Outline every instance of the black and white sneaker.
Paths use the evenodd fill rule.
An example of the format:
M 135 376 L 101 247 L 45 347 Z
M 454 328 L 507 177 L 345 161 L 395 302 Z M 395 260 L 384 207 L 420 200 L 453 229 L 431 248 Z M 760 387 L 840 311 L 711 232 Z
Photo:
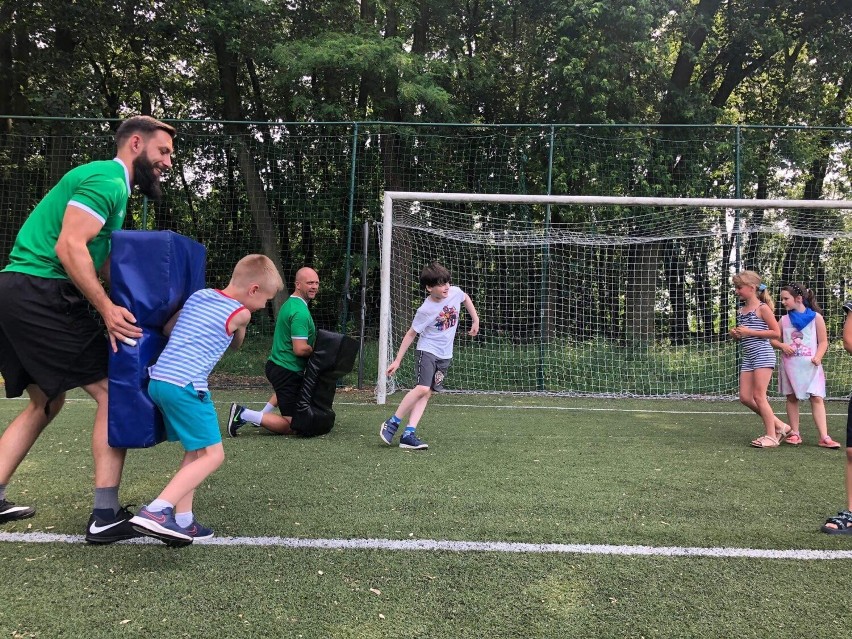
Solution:
M 238 431 L 243 425 L 247 423 L 241 416 L 245 408 L 242 406 L 232 402 L 229 413 L 227 425 L 227 432 L 230 437 L 237 437 Z
M 103 519 L 99 517 L 93 512 L 91 516 L 86 530 L 85 541 L 92 544 L 109 544 L 120 541 L 142 536 L 131 526 L 130 520 L 133 516 L 126 506 L 119 509 L 118 513 L 111 519 Z
M 27 506 L 20 506 L 4 499 L 0 500 L 0 523 L 4 523 L 10 521 L 14 521 L 24 519 L 31 517 L 35 514 L 35 509 Z

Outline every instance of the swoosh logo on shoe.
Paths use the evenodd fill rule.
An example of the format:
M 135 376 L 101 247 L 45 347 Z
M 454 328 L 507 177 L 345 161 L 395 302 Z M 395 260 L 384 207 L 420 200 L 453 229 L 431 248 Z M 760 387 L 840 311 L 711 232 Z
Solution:
M 144 515 L 145 517 L 154 521 L 160 524 L 165 523 L 167 519 L 166 515 L 156 515 L 150 512 L 151 511 L 146 511 Z
M 93 534 L 99 534 L 114 527 L 124 523 L 124 521 L 119 521 L 103 526 L 99 526 L 95 523 L 92 523 L 89 528 L 89 532 Z

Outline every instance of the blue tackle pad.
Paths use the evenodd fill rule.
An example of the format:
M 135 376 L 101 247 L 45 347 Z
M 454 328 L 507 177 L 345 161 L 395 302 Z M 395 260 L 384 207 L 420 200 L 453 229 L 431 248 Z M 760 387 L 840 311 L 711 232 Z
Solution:
M 148 395 L 148 367 L 156 361 L 166 344 L 167 338 L 162 332 L 163 325 L 180 309 L 191 294 L 205 286 L 206 249 L 196 241 L 170 231 L 114 231 L 111 236 L 110 271 L 110 296 L 113 302 L 130 310 L 143 332 L 135 347 L 118 342 L 118 353 L 110 351 L 109 366 L 108 442 L 110 446 L 121 448 L 142 448 L 152 446 L 166 439 L 162 416 Z

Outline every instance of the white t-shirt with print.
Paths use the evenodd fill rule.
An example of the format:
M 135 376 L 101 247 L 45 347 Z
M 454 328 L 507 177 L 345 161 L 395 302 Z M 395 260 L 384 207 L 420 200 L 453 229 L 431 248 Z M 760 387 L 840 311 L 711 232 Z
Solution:
M 447 297 L 439 302 L 434 301 L 431 297 L 427 297 L 418 310 L 412 323 L 412 329 L 420 335 L 416 349 L 434 354 L 438 359 L 452 359 L 453 344 L 459 320 L 460 311 L 465 298 L 465 293 L 459 287 L 451 286 Z

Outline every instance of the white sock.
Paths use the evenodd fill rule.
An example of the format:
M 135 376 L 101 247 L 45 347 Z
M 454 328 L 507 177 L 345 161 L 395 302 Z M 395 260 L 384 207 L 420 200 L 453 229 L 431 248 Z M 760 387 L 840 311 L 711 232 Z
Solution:
M 240 416 L 242 420 L 256 424 L 260 424 L 261 422 L 263 413 L 259 411 L 251 410 L 246 408 L 242 412 Z
M 174 508 L 174 504 L 161 499 L 154 499 L 149 505 L 148 503 L 147 509 L 151 512 L 160 512 L 166 508 Z
M 178 513 L 175 515 L 176 521 L 179 526 L 183 528 L 187 528 L 192 522 L 194 518 L 192 510 L 188 512 Z
M 267 402 L 263 409 L 262 409 L 261 413 L 265 414 L 270 412 L 276 408 L 273 404 Z

